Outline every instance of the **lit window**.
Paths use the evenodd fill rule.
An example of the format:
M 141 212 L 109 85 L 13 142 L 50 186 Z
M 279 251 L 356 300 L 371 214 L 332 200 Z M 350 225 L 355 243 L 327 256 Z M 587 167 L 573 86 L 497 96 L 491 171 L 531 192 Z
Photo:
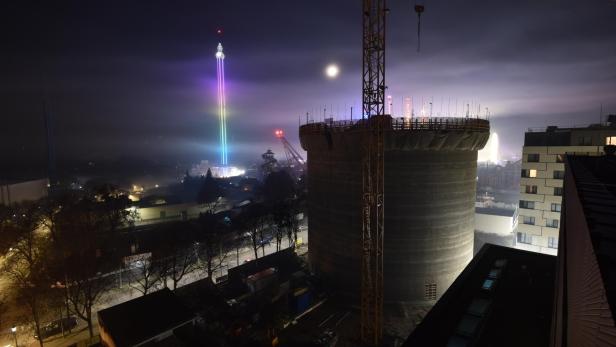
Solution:
M 529 172 L 529 177 L 534 178 L 538 177 L 537 176 L 537 170 L 533 169 L 532 168 Z
M 610 137 L 606 137 L 606 145 L 616 145 L 616 136 L 608 136 Z

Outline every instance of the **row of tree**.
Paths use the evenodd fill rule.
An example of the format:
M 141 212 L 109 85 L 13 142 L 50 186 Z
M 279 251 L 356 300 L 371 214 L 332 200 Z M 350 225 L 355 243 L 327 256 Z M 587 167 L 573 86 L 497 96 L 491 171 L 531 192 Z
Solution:
M 222 266 L 232 249 L 236 248 L 236 260 L 239 264 L 239 252 L 247 238 L 257 259 L 260 247 L 265 256 L 265 247 L 270 238 L 276 239 L 276 251 L 281 250 L 284 237 L 288 238 L 291 247 L 297 242 L 299 205 L 289 188 L 271 189 L 277 181 L 269 181 L 268 199 L 264 202 L 249 204 L 234 220 L 225 220 L 215 214 L 216 204 L 221 194 L 209 174 L 200 195 L 208 210 L 197 220 L 167 224 L 146 237 L 152 245 L 143 250 L 129 249 L 126 234 L 119 230 L 131 225 L 132 218 L 127 197 L 112 186 L 104 185 L 80 192 L 71 192 L 37 202 L 8 207 L 0 205 L 0 254 L 5 253 L 6 261 L 1 264 L 0 270 L 10 281 L 15 299 L 27 309 L 40 344 L 43 345 L 42 322 L 60 309 L 67 315 L 73 314 L 86 321 L 91 337 L 93 333 L 92 319 L 93 308 L 110 289 L 118 283 L 116 273 L 122 274 L 123 269 L 131 286 L 144 295 L 161 286 L 175 288 L 187 274 L 198 270 L 210 278 Z
M 67 313 L 71 312 L 86 321 L 92 336 L 92 308 L 108 287 L 105 278 L 100 276 L 118 267 L 118 258 L 114 256 L 115 248 L 111 247 L 113 238 L 120 228 L 130 223 L 127 197 L 118 193 L 113 187 L 105 185 L 89 191 L 68 193 L 59 198 L 50 198 L 34 203 L 27 203 L 10 207 L 0 207 L 0 242 L 6 252 L 1 271 L 10 282 L 14 297 L 28 309 L 36 334 L 42 347 L 42 322 L 52 309 L 65 305 Z

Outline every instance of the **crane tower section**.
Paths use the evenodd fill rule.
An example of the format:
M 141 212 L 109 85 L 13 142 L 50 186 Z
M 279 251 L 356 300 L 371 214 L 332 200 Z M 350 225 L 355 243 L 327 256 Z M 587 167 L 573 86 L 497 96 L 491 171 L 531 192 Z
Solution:
M 362 144 L 362 234 L 361 243 L 362 247 L 361 282 L 361 338 L 364 343 L 375 346 L 380 344 L 383 324 L 383 251 L 384 229 L 384 150 L 385 94 L 385 42 L 386 0 L 363 0 L 363 79 L 362 100 L 365 129 Z

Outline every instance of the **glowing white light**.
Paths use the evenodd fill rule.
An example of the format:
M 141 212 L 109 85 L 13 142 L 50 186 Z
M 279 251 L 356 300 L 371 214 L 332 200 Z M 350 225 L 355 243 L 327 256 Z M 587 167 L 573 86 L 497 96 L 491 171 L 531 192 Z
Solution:
M 332 79 L 337 77 L 339 73 L 339 68 L 338 66 L 334 64 L 331 64 L 327 66 L 325 70 L 325 73 L 328 78 L 332 78 Z
M 478 162 L 489 162 L 495 164 L 499 163 L 499 139 L 497 133 L 492 133 L 489 138 L 487 143 L 483 149 L 479 151 L 478 156 Z
M 228 167 L 211 167 L 212 176 L 218 178 L 225 178 L 232 177 L 241 176 L 245 174 L 245 170 L 243 169 L 231 166 L 226 166 Z

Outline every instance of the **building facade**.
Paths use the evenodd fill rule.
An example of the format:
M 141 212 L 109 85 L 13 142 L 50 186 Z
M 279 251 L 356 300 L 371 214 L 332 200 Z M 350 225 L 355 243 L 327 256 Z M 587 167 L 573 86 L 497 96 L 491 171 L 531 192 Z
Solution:
M 603 155 L 603 145 L 610 144 L 616 144 L 616 116 L 609 116 L 607 124 L 593 125 L 582 128 L 559 128 L 554 126 L 538 131 L 529 129 L 525 136 L 521 171 L 520 188 L 519 214 L 516 232 L 516 248 L 556 255 L 558 246 L 558 240 L 563 190 L 563 180 L 565 175 L 564 154 L 591 155 Z
M 599 157 L 568 156 L 565 161 L 566 168 L 559 250 L 557 261 L 557 276 L 552 325 L 552 336 L 550 345 L 555 347 L 576 346 L 616 346 L 616 176 L 616 155 L 607 155 Z

